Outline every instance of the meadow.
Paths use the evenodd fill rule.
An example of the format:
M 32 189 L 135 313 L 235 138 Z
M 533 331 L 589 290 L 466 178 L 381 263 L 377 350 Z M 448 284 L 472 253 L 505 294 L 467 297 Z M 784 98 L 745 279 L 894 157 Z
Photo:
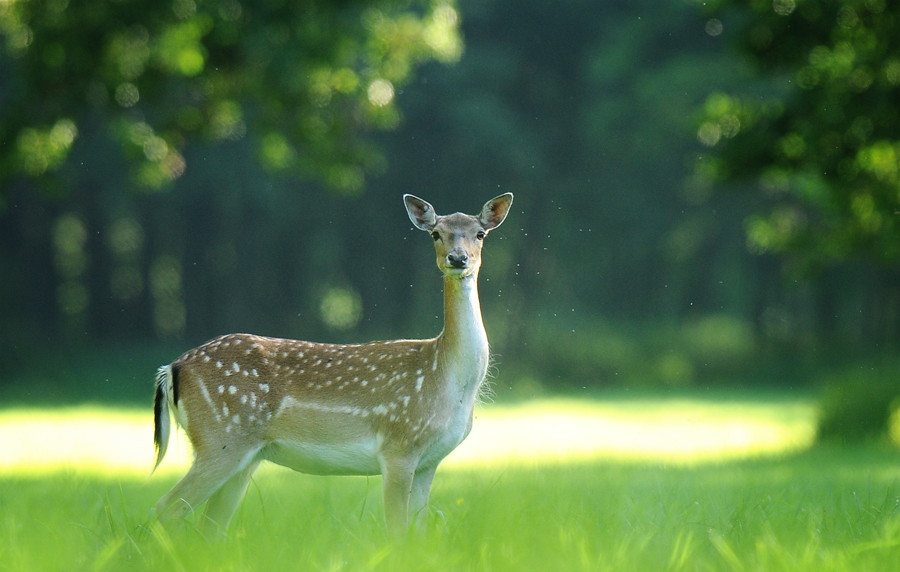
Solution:
M 592 400 L 548 400 L 482 408 L 471 437 L 439 470 L 432 495 L 430 524 L 425 534 L 398 541 L 388 539 L 383 529 L 379 478 L 309 477 L 271 466 L 258 472 L 225 542 L 207 543 L 189 519 L 176 531 L 164 531 L 150 522 L 150 508 L 184 471 L 190 453 L 183 441 L 173 444 L 174 455 L 151 477 L 152 449 L 146 410 L 105 407 L 7 410 L 0 412 L 0 571 L 85 570 L 325 570 L 561 570 L 894 571 L 900 562 L 900 462 L 896 450 L 879 444 L 845 450 L 813 445 L 816 410 L 813 401 L 786 395 L 755 398 L 619 398 Z

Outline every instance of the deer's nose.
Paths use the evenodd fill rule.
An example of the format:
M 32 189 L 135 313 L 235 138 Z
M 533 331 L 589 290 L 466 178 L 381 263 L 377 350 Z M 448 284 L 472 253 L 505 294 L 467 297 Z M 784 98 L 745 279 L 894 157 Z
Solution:
M 447 256 L 447 259 L 450 265 L 455 268 L 464 268 L 467 264 L 468 260 L 468 256 L 465 251 L 459 248 L 455 248 L 449 252 Z

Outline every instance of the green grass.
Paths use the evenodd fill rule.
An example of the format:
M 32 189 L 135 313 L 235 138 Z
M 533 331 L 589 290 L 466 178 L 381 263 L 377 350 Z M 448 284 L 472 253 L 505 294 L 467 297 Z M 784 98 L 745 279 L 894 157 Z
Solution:
M 760 456 L 757 451 L 743 461 L 725 454 L 719 462 L 706 454 L 690 462 L 616 457 L 529 459 L 502 458 L 494 462 L 457 462 L 439 470 L 433 492 L 430 525 L 425 534 L 399 543 L 388 539 L 383 528 L 379 478 L 310 477 L 275 468 L 260 470 L 238 513 L 227 541 L 209 544 L 189 521 L 172 533 L 148 526 L 151 506 L 180 476 L 181 467 L 145 479 L 133 471 L 105 472 L 78 468 L 0 473 L 0 571 L 287 571 L 396 570 L 681 571 L 891 571 L 900 563 L 900 460 L 895 449 L 872 446 L 858 449 L 817 447 Z M 656 425 L 680 410 L 672 427 L 701 421 L 728 427 L 743 418 L 763 423 L 796 410 L 783 404 L 677 403 L 668 409 L 661 402 L 616 402 L 578 408 L 570 403 L 558 410 L 573 417 L 597 410 L 625 421 L 639 419 Z M 504 433 L 490 428 L 514 413 L 511 407 L 502 407 L 481 414 L 483 434 L 498 437 Z M 796 415 L 801 422 L 811 413 L 802 407 Z M 538 417 L 547 420 L 548 409 L 537 408 Z M 800 422 L 788 419 L 785 428 Z
M 13 571 L 74 570 L 614 570 L 734 570 L 835 571 L 893 570 L 900 559 L 900 492 L 896 453 L 878 449 L 852 452 L 818 449 L 792 457 L 687 467 L 603 462 L 497 467 L 439 473 L 432 499 L 432 523 L 425 536 L 401 543 L 389 542 L 381 526 L 380 479 L 307 477 L 280 470 L 262 471 L 241 507 L 227 542 L 208 544 L 189 523 L 173 535 L 147 527 L 150 508 L 174 480 L 106 479 L 60 473 L 44 477 L 0 477 L 0 569 Z

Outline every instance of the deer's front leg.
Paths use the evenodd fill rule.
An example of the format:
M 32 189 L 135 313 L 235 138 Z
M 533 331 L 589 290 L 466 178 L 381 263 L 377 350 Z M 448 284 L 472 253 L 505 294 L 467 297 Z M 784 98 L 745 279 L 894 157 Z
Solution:
M 415 463 L 405 459 L 397 460 L 386 460 L 381 458 L 381 466 L 383 481 L 384 507 L 386 524 L 390 533 L 401 536 L 408 531 L 410 523 L 409 514 L 410 500 L 415 472 Z
M 409 508 L 409 512 L 411 520 L 419 531 L 424 531 L 428 515 L 428 505 L 431 486 L 436 470 L 436 466 L 429 469 L 420 470 L 416 472 L 413 480 Z

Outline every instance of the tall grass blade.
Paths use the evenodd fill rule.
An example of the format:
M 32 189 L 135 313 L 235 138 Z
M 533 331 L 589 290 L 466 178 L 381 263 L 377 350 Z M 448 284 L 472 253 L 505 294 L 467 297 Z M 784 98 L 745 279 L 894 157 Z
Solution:
M 713 530 L 709 530 L 709 538 L 714 547 L 717 551 L 735 572 L 741 572 L 744 570 L 744 566 L 725 538 Z

